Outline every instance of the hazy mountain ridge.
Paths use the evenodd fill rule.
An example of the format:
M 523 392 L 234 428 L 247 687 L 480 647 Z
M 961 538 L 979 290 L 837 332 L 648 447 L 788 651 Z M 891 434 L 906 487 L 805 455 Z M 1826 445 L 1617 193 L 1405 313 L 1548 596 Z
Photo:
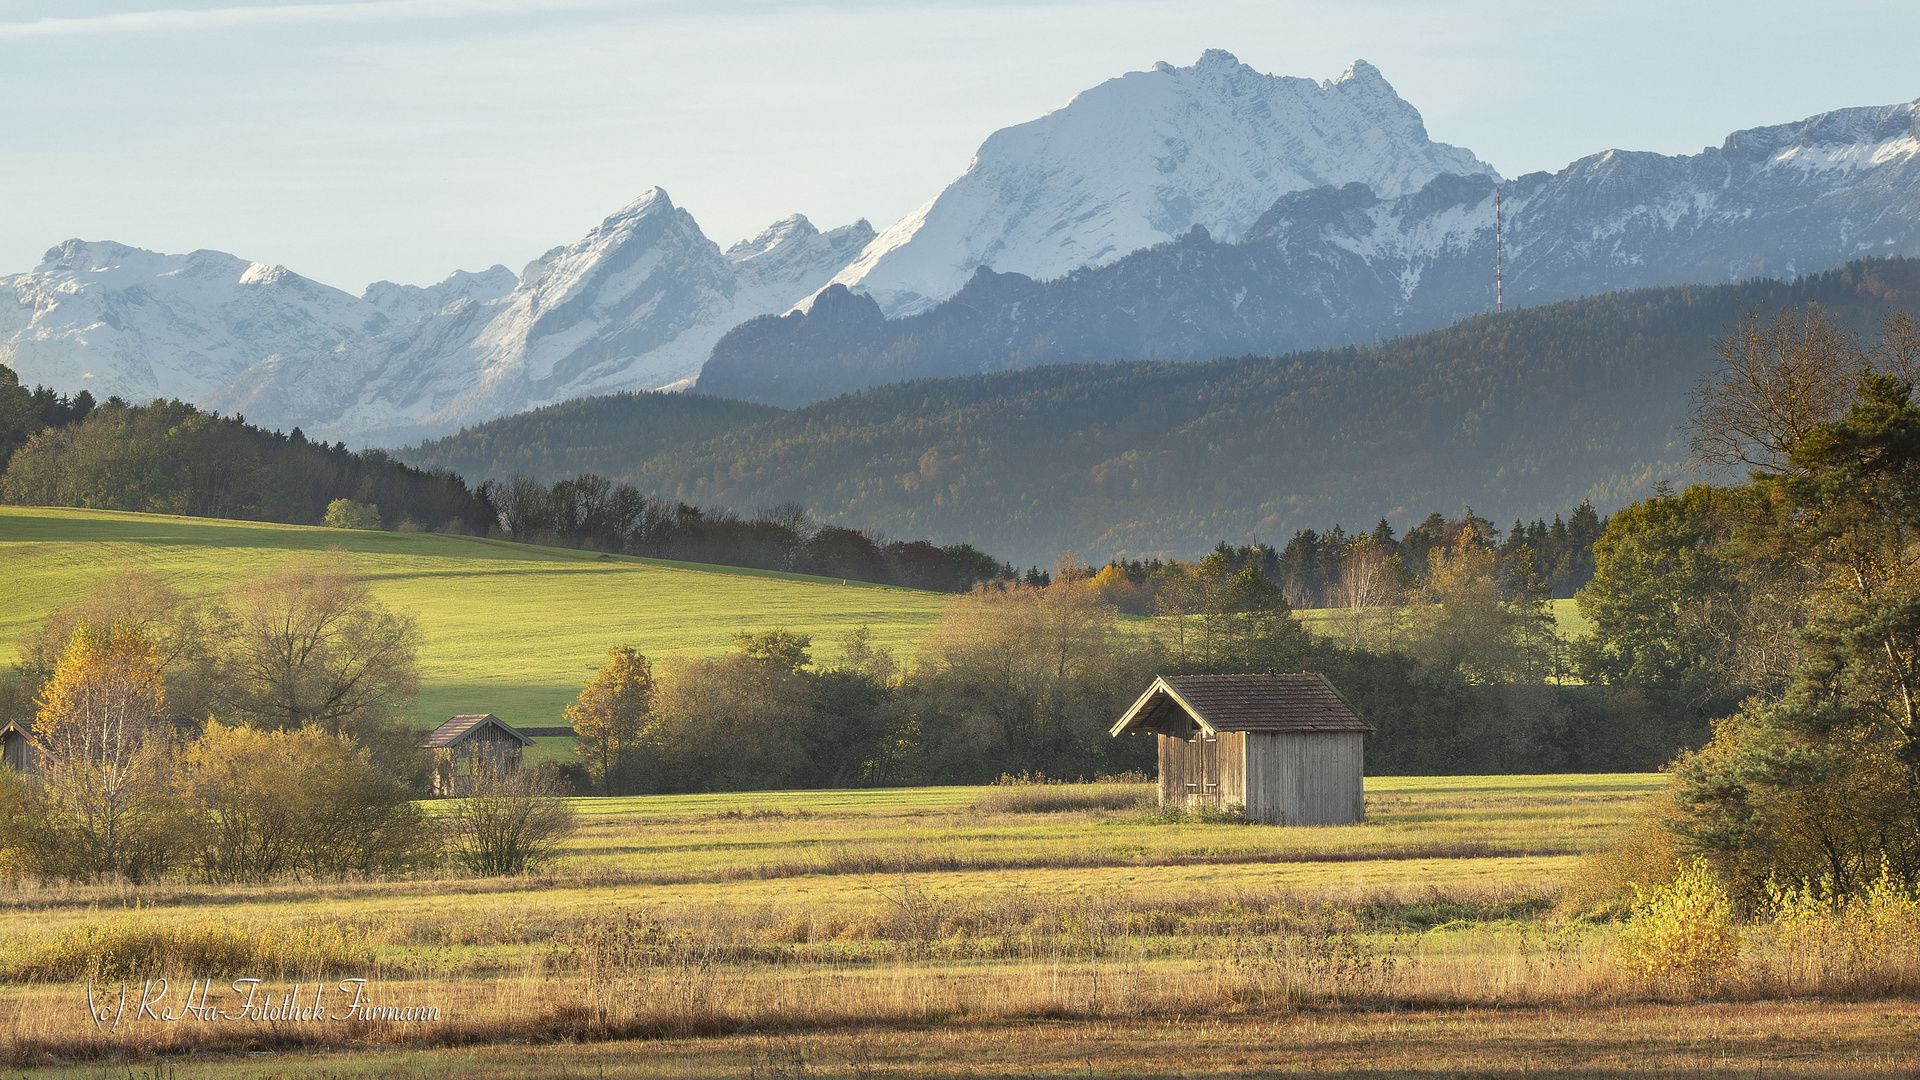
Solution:
M 662 412 L 684 399 L 710 414 L 712 399 L 654 396 L 636 406 L 615 398 L 565 403 L 542 415 L 508 418 L 399 454 L 417 465 L 461 464 L 473 480 L 527 468 L 514 443 L 536 444 L 546 477 L 593 471 L 668 497 L 746 512 L 792 500 L 827 520 L 980 547 L 1020 562 L 1045 562 L 1067 548 L 1095 561 L 1119 554 L 1193 556 L 1219 540 L 1282 539 L 1298 528 L 1369 527 L 1383 515 L 1402 528 L 1434 509 L 1456 514 L 1465 504 L 1499 522 L 1558 513 L 1588 497 L 1605 513 L 1646 494 L 1657 481 L 1692 477 L 1683 425 L 1689 393 L 1711 365 L 1713 340 L 1737 329 L 1743 316 L 1817 303 L 1864 335 L 1892 310 L 1920 311 L 1920 259 L 1863 262 L 1795 281 L 1653 288 L 1472 317 L 1455 325 L 1369 347 L 1211 361 L 1049 365 L 1013 371 L 898 382 L 767 417 L 717 414 L 696 438 L 641 439 L 635 429 L 696 430 Z M 880 318 L 871 298 L 839 294 L 853 304 Z
M 790 406 L 896 380 L 1060 363 L 1145 359 L 1193 359 L 1318 348 L 1438 328 L 1493 307 L 1494 183 L 1489 177 L 1442 174 L 1411 194 L 1384 199 L 1360 182 L 1281 195 L 1237 243 L 1198 230 L 1102 267 L 1082 268 L 1050 282 L 982 270 L 956 296 L 917 315 L 886 321 L 878 304 L 836 288 L 822 293 L 809 311 L 760 318 L 722 337 L 697 383 L 703 391 Z M 1555 174 L 1533 173 L 1502 186 L 1507 304 L 1516 307 L 1645 286 L 1742 281 L 1757 276 L 1821 271 L 1865 254 L 1920 254 L 1920 103 L 1836 111 L 1793 124 L 1735 132 L 1721 147 L 1682 157 L 1612 151 L 1582 159 Z

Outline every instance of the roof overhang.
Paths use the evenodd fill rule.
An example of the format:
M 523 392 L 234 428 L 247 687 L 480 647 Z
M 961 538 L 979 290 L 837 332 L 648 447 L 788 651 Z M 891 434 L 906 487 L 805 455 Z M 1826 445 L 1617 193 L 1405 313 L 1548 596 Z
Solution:
M 1152 684 L 1110 730 L 1110 736 L 1117 737 L 1123 734 L 1155 730 L 1146 726 L 1163 698 L 1178 707 L 1205 735 L 1217 735 L 1218 731 L 1209 723 L 1199 709 L 1179 693 L 1164 677 L 1156 676 Z
M 483 714 L 481 719 L 465 727 L 449 737 L 443 737 L 443 733 L 456 722 L 468 718 L 471 714 L 454 717 L 437 728 L 418 744 L 421 749 L 448 749 L 468 740 L 487 728 L 493 728 L 500 731 L 523 747 L 535 746 L 534 740 L 493 715 Z

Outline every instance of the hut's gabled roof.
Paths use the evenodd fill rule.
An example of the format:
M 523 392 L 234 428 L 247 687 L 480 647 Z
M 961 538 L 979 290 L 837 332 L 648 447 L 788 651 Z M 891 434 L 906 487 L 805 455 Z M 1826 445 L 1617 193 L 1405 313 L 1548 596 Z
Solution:
M 419 744 L 423 748 L 444 748 L 451 747 L 477 734 L 484 728 L 490 725 L 524 746 L 534 745 L 532 739 L 488 713 L 484 714 L 464 714 L 454 716 L 432 732 Z
M 1292 674 L 1250 674 L 1159 677 L 1110 730 L 1111 735 L 1151 732 L 1188 737 L 1195 732 L 1315 732 L 1371 730 L 1323 676 L 1305 672 Z

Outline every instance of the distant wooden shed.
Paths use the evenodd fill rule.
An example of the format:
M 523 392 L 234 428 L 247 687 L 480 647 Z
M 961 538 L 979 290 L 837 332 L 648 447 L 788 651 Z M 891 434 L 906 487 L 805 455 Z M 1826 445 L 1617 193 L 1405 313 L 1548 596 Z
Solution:
M 35 744 L 32 738 L 32 720 L 12 720 L 0 726 L 0 763 L 19 774 L 26 774 L 34 769 Z
M 1150 734 L 1157 735 L 1161 805 L 1241 807 L 1249 819 L 1280 825 L 1354 824 L 1364 818 L 1363 743 L 1368 727 L 1335 688 L 1320 674 L 1264 674 L 1158 677 L 1112 728 L 1111 735 Z
M 489 713 L 455 715 L 429 734 L 419 745 L 428 752 L 432 775 L 432 790 L 435 795 L 457 797 L 470 794 L 475 773 L 486 771 L 504 773 L 518 771 L 522 765 L 524 748 L 534 745 L 531 738 Z

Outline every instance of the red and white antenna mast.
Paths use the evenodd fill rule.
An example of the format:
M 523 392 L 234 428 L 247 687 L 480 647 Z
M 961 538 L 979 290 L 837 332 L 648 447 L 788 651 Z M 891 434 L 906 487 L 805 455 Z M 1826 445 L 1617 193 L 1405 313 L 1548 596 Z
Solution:
M 1504 312 L 1503 293 L 1503 280 L 1504 276 L 1503 263 L 1501 195 L 1498 185 L 1495 186 L 1494 201 L 1496 232 L 1496 312 Z

